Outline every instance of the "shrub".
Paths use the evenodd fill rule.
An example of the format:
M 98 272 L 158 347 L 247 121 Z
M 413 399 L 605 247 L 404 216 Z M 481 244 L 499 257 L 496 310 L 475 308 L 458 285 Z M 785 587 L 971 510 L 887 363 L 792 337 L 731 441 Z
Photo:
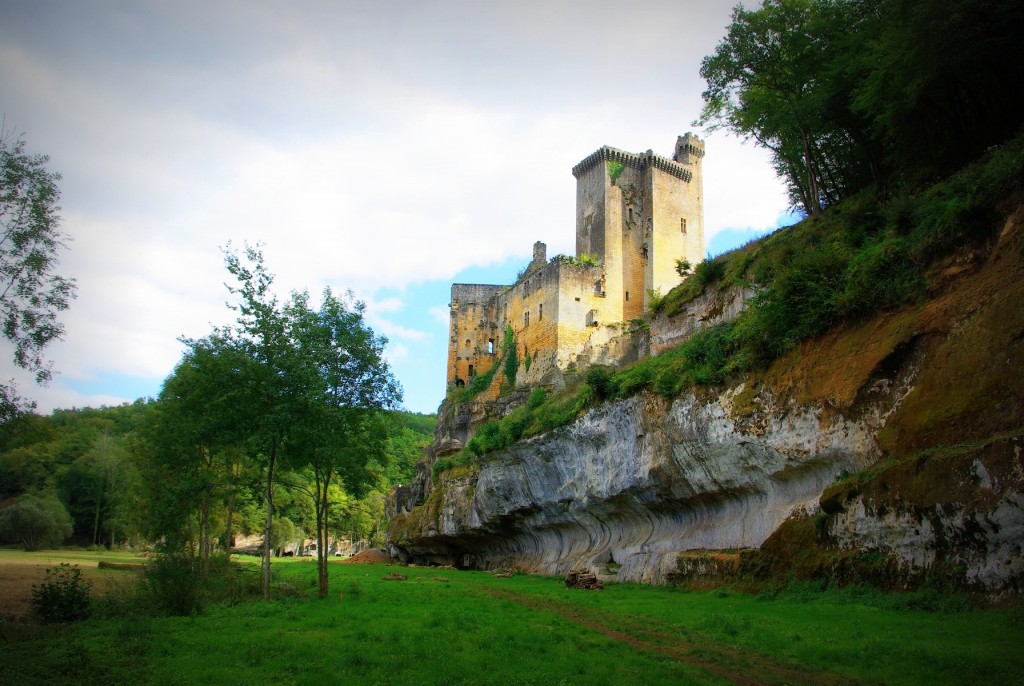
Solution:
M 707 286 L 712 282 L 720 280 L 725 274 L 725 261 L 718 259 L 706 259 L 695 266 L 694 275 L 699 285 L 703 288 Z
M 0 538 L 21 544 L 27 552 L 61 544 L 72 532 L 72 519 L 62 503 L 54 496 L 23 495 L 12 504 L 0 510 Z
M 656 314 L 662 309 L 666 302 L 665 297 L 658 289 L 647 289 L 646 293 L 647 293 L 650 311 Z
M 535 388 L 531 393 L 527 401 L 526 406 L 531 411 L 536 409 L 543 405 L 547 398 L 547 391 L 543 388 Z
M 851 261 L 845 275 L 845 286 L 838 299 L 839 315 L 850 317 L 900 305 L 922 296 L 925 291 L 925 280 L 919 269 L 911 262 L 909 244 L 904 238 L 888 237 L 882 240 L 867 243 Z
M 153 602 L 154 609 L 167 614 L 178 616 L 187 616 L 197 614 L 202 610 L 203 602 L 201 585 L 194 559 L 182 551 L 174 550 L 165 550 L 160 552 L 151 559 L 145 570 L 145 583 L 146 589 Z
M 88 616 L 90 611 L 90 584 L 82 578 L 82 574 L 77 565 L 73 566 L 62 562 L 58 567 L 45 569 L 45 581 L 32 587 L 31 607 L 34 613 L 44 622 L 63 622 L 80 620 Z
M 606 366 L 596 365 L 587 370 L 585 377 L 585 381 L 593 391 L 595 397 L 599 402 L 616 396 L 618 389 L 614 379 L 615 375 L 614 370 Z

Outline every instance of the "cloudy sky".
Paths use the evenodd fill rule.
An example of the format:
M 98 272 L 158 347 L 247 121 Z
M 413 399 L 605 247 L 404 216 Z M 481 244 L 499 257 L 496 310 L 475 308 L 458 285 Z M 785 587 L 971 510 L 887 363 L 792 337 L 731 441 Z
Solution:
M 278 2 L 243 0 L 0 0 L 0 108 L 6 133 L 23 134 L 29 152 L 49 154 L 51 169 L 61 173 L 63 229 L 72 237 L 60 271 L 78 280 L 79 296 L 65 316 L 66 339 L 47 349 L 58 374 L 47 388 L 36 388 L 3 354 L 0 371 L 46 412 L 59 407 L 110 405 L 156 395 L 183 352 L 178 336 L 198 337 L 231 320 L 221 246 L 260 242 L 282 296 L 293 290 L 351 289 L 367 303 L 372 326 L 390 339 L 387 353 L 411 411 L 433 412 L 444 395 L 447 313 L 451 282 L 508 283 L 530 258 L 534 240 L 546 241 L 549 255 L 574 251 L 574 165 L 602 145 L 670 155 L 677 135 L 693 130 L 706 139 L 705 184 L 707 242 L 714 253 L 777 226 L 787 203 L 763 152 L 732 137 L 692 127 L 701 107 L 700 61 L 724 35 L 733 0 L 442 2 Z

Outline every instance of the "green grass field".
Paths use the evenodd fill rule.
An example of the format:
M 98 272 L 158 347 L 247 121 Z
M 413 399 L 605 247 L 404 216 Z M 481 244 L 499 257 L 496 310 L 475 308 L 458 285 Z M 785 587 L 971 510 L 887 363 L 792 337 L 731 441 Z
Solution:
M 209 605 L 198 617 L 161 617 L 138 613 L 54 627 L 6 621 L 0 646 L 0 682 L 16 684 L 251 684 L 524 685 L 625 683 L 630 684 L 1024 684 L 1024 613 L 1019 609 L 965 609 L 928 595 L 888 596 L 872 591 L 793 591 L 769 597 L 722 590 L 698 592 L 613 583 L 603 591 L 566 590 L 558 579 L 519 575 L 499 579 L 488 573 L 376 565 L 332 564 L 331 598 L 315 599 L 315 564 L 302 560 L 278 562 L 275 569 L 276 600 Z M 405 581 L 383 580 L 391 571 L 409 575 Z

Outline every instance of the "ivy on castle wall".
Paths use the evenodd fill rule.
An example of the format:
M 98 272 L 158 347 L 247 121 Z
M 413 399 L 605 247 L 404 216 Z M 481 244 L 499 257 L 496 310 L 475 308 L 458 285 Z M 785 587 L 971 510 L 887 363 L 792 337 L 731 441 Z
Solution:
M 503 370 L 506 378 L 511 387 L 515 387 L 516 376 L 518 372 L 519 366 L 516 337 L 511 325 L 507 325 L 505 336 L 503 343 L 503 351 L 504 363 Z

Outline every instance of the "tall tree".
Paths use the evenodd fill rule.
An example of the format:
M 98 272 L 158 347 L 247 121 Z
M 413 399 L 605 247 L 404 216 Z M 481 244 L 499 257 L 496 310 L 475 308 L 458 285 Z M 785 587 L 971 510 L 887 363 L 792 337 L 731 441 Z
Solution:
M 303 411 L 306 407 L 308 375 L 303 374 L 294 342 L 292 325 L 271 288 L 274 277 L 265 267 L 260 247 L 246 246 L 243 258 L 229 248 L 225 250 L 225 260 L 228 271 L 236 280 L 236 284 L 228 286 L 229 291 L 238 301 L 229 307 L 238 314 L 230 336 L 248 361 L 242 369 L 238 383 L 242 393 L 239 399 L 241 415 L 239 419 L 251 438 L 254 452 L 260 454 L 264 475 L 266 514 L 264 533 L 262 572 L 262 587 L 264 598 L 270 598 L 270 565 L 272 550 L 272 531 L 274 520 L 274 485 L 279 458 Z
M 322 598 L 328 595 L 328 528 L 333 480 L 339 476 L 346 492 L 358 498 L 382 476 L 382 463 L 387 459 L 386 444 L 390 426 L 381 410 L 396 406 L 403 396 L 382 355 L 387 339 L 376 335 L 364 320 L 365 305 L 348 294 L 341 299 L 326 289 L 319 310 L 312 310 L 307 293 L 294 293 L 287 310 L 294 325 L 296 343 L 305 371 L 308 405 L 302 432 L 293 446 L 302 453 L 299 458 L 310 466 L 314 475 L 319 594 Z
M 57 313 L 66 309 L 76 293 L 75 280 L 57 274 L 58 256 L 69 237 L 60 228 L 58 174 L 47 169 L 48 156 L 26 154 L 23 139 L 12 140 L 0 130 L 0 315 L 4 337 L 14 346 L 13 361 L 19 367 L 33 373 L 38 384 L 45 384 L 52 378 L 52 363 L 45 358 L 43 352 L 46 346 L 63 335 L 64 328 L 57 318 Z M 35 405 L 19 397 L 13 381 L 0 383 L 0 424 L 5 423 L 19 413 Z

